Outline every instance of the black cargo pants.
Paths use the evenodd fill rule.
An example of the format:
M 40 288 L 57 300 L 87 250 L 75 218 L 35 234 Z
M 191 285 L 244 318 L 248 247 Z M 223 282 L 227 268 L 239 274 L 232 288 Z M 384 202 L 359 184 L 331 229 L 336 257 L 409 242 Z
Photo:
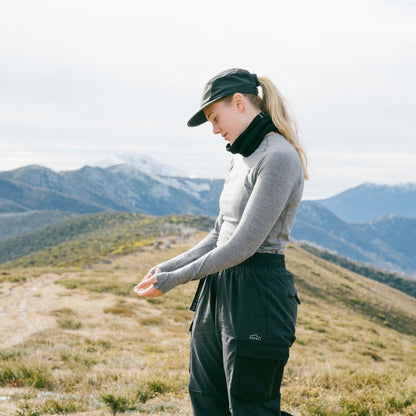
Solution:
M 192 327 L 189 392 L 195 416 L 272 416 L 289 415 L 280 411 L 280 388 L 284 368 L 289 356 L 289 348 L 295 340 L 295 326 L 297 313 L 298 299 L 292 274 L 285 269 L 284 255 L 258 253 L 239 265 L 206 277 L 197 301 L 194 321 Z

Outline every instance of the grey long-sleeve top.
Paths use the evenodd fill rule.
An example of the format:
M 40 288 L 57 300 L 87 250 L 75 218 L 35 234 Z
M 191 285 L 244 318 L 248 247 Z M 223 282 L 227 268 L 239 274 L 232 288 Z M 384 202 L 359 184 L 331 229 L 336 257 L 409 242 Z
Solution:
M 197 280 L 209 275 L 239 264 L 257 252 L 283 254 L 289 241 L 289 236 L 303 192 L 303 171 L 297 151 L 281 134 L 274 133 L 267 136 L 253 154 L 247 157 L 238 154 L 233 157 L 220 199 L 220 212 L 213 230 L 199 243 L 188 251 L 159 265 L 161 272 L 157 274 L 157 282 L 154 287 L 164 292 L 192 280 Z

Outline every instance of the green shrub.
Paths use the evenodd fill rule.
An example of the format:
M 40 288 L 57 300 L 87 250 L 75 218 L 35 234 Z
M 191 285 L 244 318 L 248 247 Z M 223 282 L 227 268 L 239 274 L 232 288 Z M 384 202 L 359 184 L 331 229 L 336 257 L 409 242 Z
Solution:
M 59 328 L 63 329 L 74 330 L 80 329 L 82 327 L 82 323 L 73 319 L 69 318 L 61 318 L 56 320 Z
M 110 313 L 115 315 L 119 315 L 123 316 L 128 317 L 136 316 L 135 312 L 128 308 L 121 306 L 117 307 L 112 307 L 103 309 L 104 313 Z
M 113 416 L 115 416 L 117 412 L 119 412 L 123 413 L 130 409 L 129 402 L 127 398 L 119 396 L 117 397 L 112 394 L 102 394 L 101 397 L 105 404 L 109 407 L 110 411 L 112 411 Z
M 0 385 L 10 385 L 18 387 L 21 386 L 28 386 L 40 389 L 52 390 L 54 386 L 53 378 L 47 369 L 42 367 L 15 364 L 15 368 L 12 364 L 4 365 L 4 363 L 0 369 Z

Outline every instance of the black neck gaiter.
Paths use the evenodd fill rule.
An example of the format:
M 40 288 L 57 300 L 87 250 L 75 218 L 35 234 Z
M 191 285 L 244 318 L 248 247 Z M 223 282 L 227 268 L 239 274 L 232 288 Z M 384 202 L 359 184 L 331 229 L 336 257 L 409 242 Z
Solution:
M 256 116 L 243 133 L 231 144 L 226 144 L 226 150 L 234 154 L 239 153 L 246 157 L 252 154 L 256 150 L 267 134 L 273 131 L 278 133 L 278 130 L 273 123 L 271 117 L 266 115 L 262 112 Z

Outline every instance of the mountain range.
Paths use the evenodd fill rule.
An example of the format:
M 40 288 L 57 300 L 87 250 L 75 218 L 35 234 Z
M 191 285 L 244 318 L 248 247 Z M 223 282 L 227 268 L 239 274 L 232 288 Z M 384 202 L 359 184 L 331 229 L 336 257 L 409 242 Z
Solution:
M 224 180 L 213 179 L 189 178 L 166 165 L 162 165 L 150 158 L 121 154 L 77 170 L 57 172 L 45 167 L 33 165 L 6 172 L 0 172 L 0 242 L 59 222 L 70 217 L 100 212 L 117 211 L 139 213 L 157 216 L 176 214 L 200 215 L 215 218 L 219 212 L 218 201 Z M 407 184 L 392 186 L 365 183 L 327 199 L 301 202 L 292 232 L 292 238 L 297 241 L 305 242 L 353 260 L 416 277 L 416 184 Z
M 416 236 L 416 218 L 402 218 L 391 215 L 366 222 L 354 223 L 349 223 L 339 218 L 332 212 L 316 201 L 303 201 L 299 207 L 291 235 L 294 240 L 311 243 L 316 246 L 331 251 L 340 255 L 363 263 L 370 264 L 392 271 L 406 274 L 410 276 L 416 276 L 416 258 L 415 254 Z
M 316 200 L 323 206 L 331 211 L 340 218 L 347 222 L 355 222 L 370 221 L 374 219 L 392 215 L 408 218 L 416 218 L 416 184 L 410 183 L 392 186 L 390 185 L 378 185 L 371 183 L 365 183 L 363 184 L 326 199 Z
M 218 198 L 224 181 L 217 179 L 197 179 L 182 177 L 165 176 L 158 174 L 150 175 L 128 164 L 122 164 L 105 167 L 94 167 L 86 166 L 81 169 L 73 171 L 57 172 L 41 166 L 32 165 L 11 171 L 0 173 L 0 213 L 21 213 L 42 210 L 56 210 L 82 214 L 106 211 L 119 211 L 136 212 L 157 215 L 167 215 L 175 213 L 183 213 L 199 215 L 216 216 L 218 212 Z

